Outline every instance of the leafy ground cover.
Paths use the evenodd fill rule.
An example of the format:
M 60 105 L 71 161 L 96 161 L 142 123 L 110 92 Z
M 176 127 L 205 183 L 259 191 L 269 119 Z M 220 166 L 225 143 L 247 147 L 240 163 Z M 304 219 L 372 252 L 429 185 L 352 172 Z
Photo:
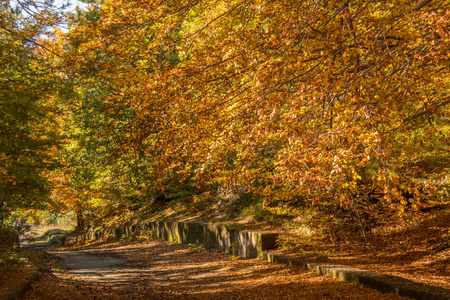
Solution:
M 91 269 L 91 274 L 73 273 L 58 266 L 56 258 L 42 252 L 38 254 L 39 268 L 45 271 L 43 278 L 28 295 L 26 300 L 48 299 L 49 295 L 54 299 L 240 299 L 267 299 L 275 297 L 282 299 L 405 299 L 394 295 L 383 294 L 376 291 L 315 274 L 293 266 L 270 264 L 260 260 L 248 260 L 192 245 L 185 245 L 157 240 L 140 239 L 136 241 L 114 240 L 63 249 L 63 251 L 75 250 L 82 253 L 92 255 L 94 260 L 99 256 L 109 256 L 125 259 L 127 263 L 114 269 L 100 271 Z M 326 262 L 352 266 L 402 277 L 432 286 L 450 288 L 450 282 L 448 232 L 450 216 L 450 208 L 434 208 L 406 218 L 395 226 L 387 224 L 372 231 L 368 236 L 370 248 L 361 235 L 349 235 L 339 240 L 316 239 L 312 237 L 295 235 L 285 227 L 278 227 L 283 237 L 280 241 L 281 245 L 275 252 L 311 261 Z M 262 228 L 269 230 L 276 230 L 276 226 L 267 222 L 258 222 L 254 219 L 253 222 L 241 222 L 240 226 L 251 229 Z M 204 218 L 196 221 L 208 221 Z
M 16 267 L 13 269 L 9 269 L 6 277 L 4 273 L 0 275 L 0 295 L 11 291 L 11 289 L 15 288 L 22 285 L 26 283 L 35 276 L 36 271 L 33 267 L 27 266 L 22 266 L 20 267 Z
M 435 210 L 418 214 L 395 225 L 389 224 L 378 228 L 371 233 L 369 237 L 370 246 L 366 244 L 360 234 L 338 241 L 325 241 L 309 243 L 305 242 L 292 243 L 281 248 L 279 252 L 286 254 L 299 256 L 311 261 L 326 261 L 337 264 L 350 266 L 406 278 L 411 280 L 429 285 L 450 289 L 450 234 L 449 230 L 450 222 L 450 208 Z
M 128 242 L 122 241 L 107 243 L 99 243 L 75 249 L 79 252 L 91 255 L 94 260 L 97 255 L 118 257 L 127 260 L 126 264 L 115 268 L 114 273 L 122 275 L 114 278 L 101 275 L 101 269 L 96 269 L 96 275 L 88 276 L 77 276 L 72 272 L 55 268 L 56 261 L 45 257 L 44 262 L 48 269 L 53 268 L 53 273 L 46 272 L 41 281 L 27 295 L 26 300 L 47 299 L 271 299 L 275 298 L 282 299 L 408 299 L 395 295 L 387 295 L 377 291 L 316 274 L 294 266 L 272 264 L 256 259 L 242 259 L 216 251 L 175 243 L 157 240 L 145 240 Z
M 31 246 L 35 249 L 40 248 L 46 248 L 50 245 L 60 245 L 67 234 L 71 231 L 69 227 L 65 227 L 60 225 L 37 225 L 37 226 L 18 228 L 13 232 L 21 233 L 20 240 L 21 248 L 19 248 L 19 237 L 15 235 L 16 240 L 12 242 L 4 239 L 2 235 L 2 243 L 10 243 L 7 245 L 12 245 L 10 250 L 2 244 L 0 248 L 0 277 L 0 294 L 27 281 L 32 277 L 36 271 L 33 265 L 37 265 L 38 268 L 42 269 L 41 262 L 43 253 L 33 251 L 23 246 Z
M 309 262 L 325 262 L 356 267 L 372 271 L 398 276 L 429 285 L 450 289 L 450 206 L 446 205 L 433 207 L 394 219 L 374 228 L 366 233 L 366 240 L 360 232 L 343 231 L 333 235 L 329 234 L 325 237 L 320 232 L 310 230 L 307 226 L 301 227 L 297 222 L 280 219 L 273 220 L 274 216 L 266 215 L 257 209 L 239 208 L 247 212 L 234 219 L 226 218 L 216 210 L 209 210 L 207 215 L 201 211 L 197 214 L 189 210 L 183 210 L 181 203 L 167 204 L 165 208 L 159 210 L 151 217 L 169 220 L 177 220 L 193 222 L 210 222 L 238 227 L 242 229 L 276 231 L 280 233 L 279 248 L 272 252 L 304 259 Z
M 12 282 L 17 281 L 27 273 L 22 268 L 28 261 L 25 252 L 20 251 L 19 244 L 19 236 L 17 230 L 10 228 L 0 228 L 0 295 L 4 290 L 5 288 L 9 287 Z
M 29 283 L 31 281 L 35 281 L 37 277 L 37 271 L 34 265 L 35 261 L 35 253 L 24 250 L 18 250 L 13 252 L 2 252 L 0 259 L 0 299 L 10 299 L 8 298 L 4 298 L 6 294 Z

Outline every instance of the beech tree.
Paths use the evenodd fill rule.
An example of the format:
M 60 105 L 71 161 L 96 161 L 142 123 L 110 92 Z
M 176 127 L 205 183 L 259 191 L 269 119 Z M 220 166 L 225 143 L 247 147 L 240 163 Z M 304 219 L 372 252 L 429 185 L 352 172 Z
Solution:
M 401 212 L 408 208 L 418 209 L 425 201 L 433 198 L 437 180 L 448 172 L 448 164 L 449 62 L 449 10 L 447 1 L 317 1 L 309 2 L 287 1 L 157 1 L 109 1 L 91 8 L 96 17 L 81 23 L 68 34 L 65 66 L 72 79 L 81 84 L 95 79 L 106 83 L 107 95 L 102 98 L 105 113 L 112 117 L 122 114 L 125 108 L 134 114 L 123 130 L 116 157 L 128 158 L 137 148 L 146 161 L 147 184 L 162 192 L 173 182 L 193 181 L 200 191 L 219 185 L 229 189 L 240 187 L 264 198 L 267 209 L 294 211 L 297 205 L 312 207 L 327 215 L 320 219 L 332 225 L 350 215 L 362 228 L 367 219 L 380 220 L 395 211 Z M 443 164 L 430 168 L 430 155 Z M 119 123 L 114 121 L 104 133 L 118 128 Z

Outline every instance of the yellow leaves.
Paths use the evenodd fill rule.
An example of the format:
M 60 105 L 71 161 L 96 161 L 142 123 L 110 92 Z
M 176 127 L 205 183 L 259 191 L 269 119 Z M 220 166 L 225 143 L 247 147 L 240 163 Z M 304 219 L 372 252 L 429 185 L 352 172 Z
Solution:
M 81 42 L 74 43 L 71 62 L 76 62 L 72 72 L 93 80 L 106 79 L 106 88 L 113 93 L 107 97 L 110 111 L 124 107 L 130 107 L 130 129 L 125 127 L 123 153 L 133 150 L 127 143 L 141 147 L 156 166 L 149 171 L 159 191 L 165 188 L 165 177 L 175 176 L 182 181 L 187 177 L 176 170 L 187 166 L 197 183 L 214 182 L 252 187 L 253 191 L 277 197 L 306 193 L 313 199 L 337 197 L 344 206 L 349 206 L 350 194 L 356 197 L 373 189 L 380 193 L 377 197 L 392 205 L 402 203 L 402 193 L 414 193 L 417 199 L 422 198 L 412 184 L 416 171 L 406 170 L 413 153 L 424 151 L 395 141 L 399 131 L 410 132 L 405 118 L 423 107 L 445 98 L 445 85 L 430 78 L 443 64 L 448 54 L 441 45 L 448 39 L 442 29 L 448 20 L 425 16 L 422 21 L 398 14 L 398 9 L 410 5 L 404 1 L 393 3 L 352 3 L 345 9 L 338 3 L 310 5 L 293 1 L 258 3 L 220 0 L 216 1 L 202 1 L 191 7 L 184 1 L 159 2 L 106 1 L 100 12 L 101 22 L 81 26 L 70 33 L 71 37 L 85 35 Z M 428 26 L 431 19 L 441 24 L 435 29 Z M 422 38 L 421 29 L 432 32 Z M 421 49 L 418 43 L 426 44 L 430 49 Z
M 0 174 L 3 175 L 7 175 L 8 173 L 7 169 L 3 168 L 0 167 Z

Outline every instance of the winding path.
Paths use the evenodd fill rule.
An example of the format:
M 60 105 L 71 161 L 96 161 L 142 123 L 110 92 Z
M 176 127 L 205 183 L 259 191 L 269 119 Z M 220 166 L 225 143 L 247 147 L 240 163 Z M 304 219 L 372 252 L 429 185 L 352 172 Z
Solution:
M 26 300 L 45 299 L 179 299 L 331 299 L 408 299 L 393 295 L 389 295 L 370 289 L 318 275 L 295 266 L 273 264 L 257 259 L 243 259 L 216 251 L 189 247 L 185 245 L 157 240 L 127 243 L 121 242 L 92 246 L 88 249 L 68 250 L 59 249 L 49 251 L 53 256 L 58 258 L 58 267 L 53 267 L 53 272 L 45 274 L 39 284 L 27 294 Z

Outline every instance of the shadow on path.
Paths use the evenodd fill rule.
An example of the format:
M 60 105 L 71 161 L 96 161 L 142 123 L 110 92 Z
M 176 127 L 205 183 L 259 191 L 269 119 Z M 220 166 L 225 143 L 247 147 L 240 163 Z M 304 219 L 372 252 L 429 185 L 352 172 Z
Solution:
M 97 246 L 91 246 L 87 249 L 69 250 L 53 249 L 48 252 L 58 259 L 57 265 L 66 271 L 54 269 L 53 275 L 45 277 L 34 290 L 27 295 L 27 300 L 46 299 L 205 299 L 345 299 L 379 300 L 384 299 L 406 299 L 395 295 L 388 295 L 369 289 L 342 282 L 307 271 L 295 266 L 272 264 L 256 259 L 243 259 L 216 251 L 193 249 L 185 245 L 156 240 L 145 242 L 124 243 L 120 242 Z

